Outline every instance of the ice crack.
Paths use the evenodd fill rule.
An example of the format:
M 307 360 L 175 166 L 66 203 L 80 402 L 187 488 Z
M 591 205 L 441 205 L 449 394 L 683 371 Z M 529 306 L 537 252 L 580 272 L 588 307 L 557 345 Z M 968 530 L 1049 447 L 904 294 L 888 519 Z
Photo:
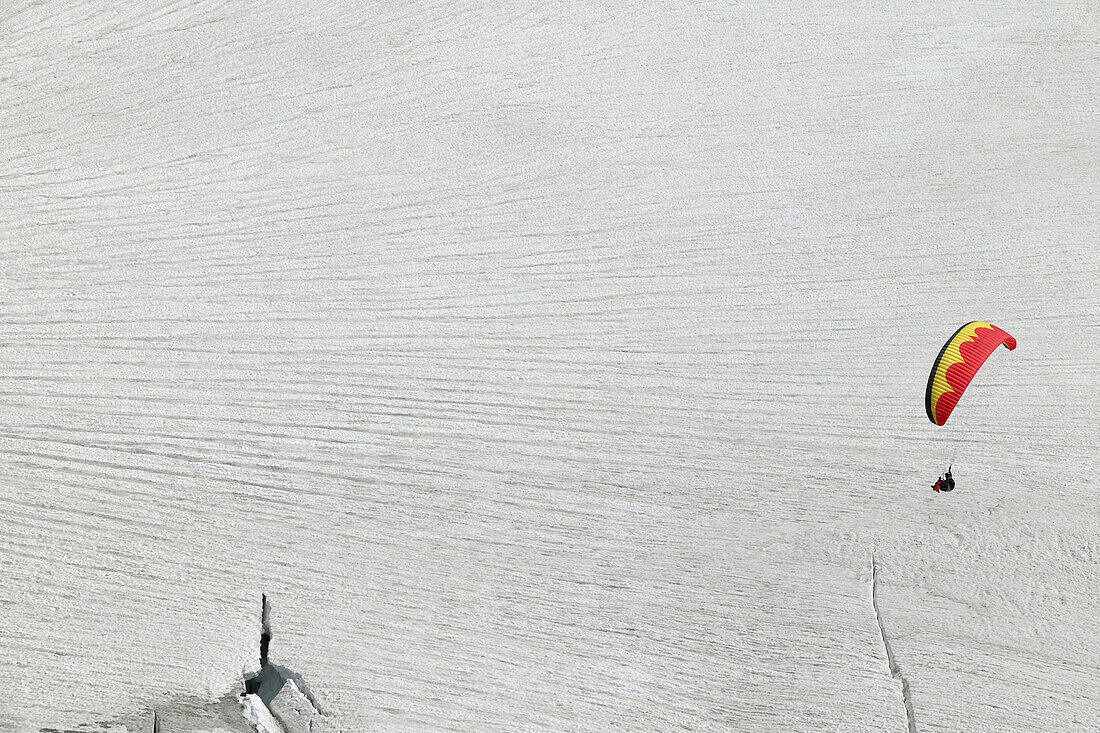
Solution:
M 265 593 L 262 598 L 259 671 L 245 675 L 243 696 L 246 714 L 258 733 L 308 733 L 314 730 L 315 724 L 320 728 L 324 728 L 323 714 L 317 700 L 311 693 L 300 675 L 285 667 L 271 662 L 269 653 L 272 634 L 268 599 Z
M 876 620 L 887 658 L 890 673 L 893 678 L 900 681 L 903 701 L 906 713 L 909 733 L 917 733 L 914 714 L 910 696 L 909 683 L 903 674 L 890 646 L 878 602 L 877 584 L 878 576 L 878 563 L 873 552 L 871 558 L 872 602 Z

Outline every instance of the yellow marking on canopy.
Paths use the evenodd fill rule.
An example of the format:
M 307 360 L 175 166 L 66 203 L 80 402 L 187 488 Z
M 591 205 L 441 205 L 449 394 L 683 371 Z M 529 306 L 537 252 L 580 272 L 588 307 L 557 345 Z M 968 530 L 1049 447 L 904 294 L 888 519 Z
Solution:
M 964 361 L 960 351 L 961 345 L 975 339 L 975 331 L 980 328 L 992 328 L 991 323 L 975 321 L 964 327 L 951 341 L 945 350 L 937 366 L 931 389 L 931 402 L 933 415 L 937 415 L 936 411 L 937 403 L 943 394 L 953 390 L 946 380 L 947 369 L 952 365 Z

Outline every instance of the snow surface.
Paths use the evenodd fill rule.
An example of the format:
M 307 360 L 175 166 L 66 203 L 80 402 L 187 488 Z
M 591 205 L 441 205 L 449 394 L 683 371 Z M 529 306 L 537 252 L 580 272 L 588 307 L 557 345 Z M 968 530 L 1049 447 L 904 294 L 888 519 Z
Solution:
M 0 6 L 3 168 L 0 189 L 0 660 L 5 671 L 0 731 L 150 729 L 154 709 L 164 731 L 247 731 L 239 671 L 256 666 L 261 592 L 273 599 L 271 659 L 301 675 L 331 729 L 345 731 L 905 731 L 904 676 L 917 731 L 1100 731 L 1100 352 L 1099 6 L 1084 2 L 854 5 L 850 3 L 346 3 L 10 2 Z M 1021 346 L 994 354 L 943 429 L 927 422 L 922 397 L 931 360 L 957 325 L 977 318 L 1006 328 Z M 959 488 L 942 496 L 927 487 L 951 461 Z

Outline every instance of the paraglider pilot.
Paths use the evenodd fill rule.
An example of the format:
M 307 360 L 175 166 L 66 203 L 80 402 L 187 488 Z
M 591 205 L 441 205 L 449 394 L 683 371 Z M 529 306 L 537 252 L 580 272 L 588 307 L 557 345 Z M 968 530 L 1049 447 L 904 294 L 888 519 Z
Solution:
M 951 492 L 955 487 L 955 482 L 951 473 L 951 468 L 950 465 L 945 475 L 937 479 L 936 483 L 932 485 L 933 490 L 939 492 Z

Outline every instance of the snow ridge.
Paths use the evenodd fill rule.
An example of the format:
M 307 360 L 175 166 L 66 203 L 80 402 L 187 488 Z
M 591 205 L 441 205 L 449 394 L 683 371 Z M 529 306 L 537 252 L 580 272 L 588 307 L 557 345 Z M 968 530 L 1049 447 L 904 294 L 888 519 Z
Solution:
M 906 711 L 909 733 L 917 733 L 915 719 L 911 701 L 908 681 L 902 673 L 896 659 L 893 654 L 886 633 L 877 599 L 877 586 L 878 566 L 877 559 L 872 551 L 871 559 L 872 603 L 876 620 L 887 658 L 891 676 L 900 681 L 904 706 Z

